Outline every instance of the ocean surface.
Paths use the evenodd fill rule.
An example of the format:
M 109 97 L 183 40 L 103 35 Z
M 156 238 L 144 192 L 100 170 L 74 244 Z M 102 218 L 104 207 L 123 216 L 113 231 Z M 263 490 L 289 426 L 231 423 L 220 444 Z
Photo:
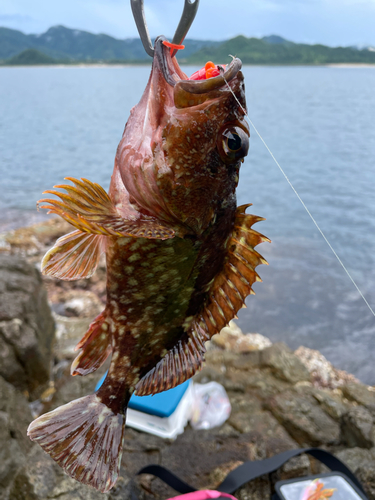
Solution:
M 247 99 L 250 117 L 370 304 L 375 308 L 375 68 L 315 67 L 245 67 Z M 0 232 L 42 220 L 34 205 L 43 191 L 62 181 L 65 176 L 86 177 L 108 188 L 115 152 L 131 107 L 137 103 L 148 79 L 149 67 L 56 67 L 0 68 Z M 239 204 L 252 202 L 251 212 L 267 218 L 255 227 L 272 239 L 272 243 L 259 245 L 258 250 L 269 260 L 269 265 L 257 268 L 264 282 L 255 284 L 256 295 L 247 299 L 248 308 L 239 312 L 239 325 L 246 332 L 258 332 L 276 341 L 284 341 L 293 348 L 303 345 L 319 350 L 338 367 L 352 372 L 364 382 L 375 384 L 375 319 L 312 222 L 252 127 L 250 153 L 242 167 L 238 193 Z M 198 67 L 184 67 L 189 75 Z

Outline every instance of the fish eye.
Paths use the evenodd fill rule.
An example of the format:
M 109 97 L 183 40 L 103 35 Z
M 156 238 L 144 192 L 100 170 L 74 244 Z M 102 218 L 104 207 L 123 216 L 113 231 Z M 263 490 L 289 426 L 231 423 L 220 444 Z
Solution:
M 246 156 L 248 152 L 249 146 L 249 140 L 248 136 L 244 130 L 240 127 L 232 125 L 233 126 L 225 126 L 219 135 L 218 144 L 219 153 L 223 159 L 226 163 L 232 163 Z

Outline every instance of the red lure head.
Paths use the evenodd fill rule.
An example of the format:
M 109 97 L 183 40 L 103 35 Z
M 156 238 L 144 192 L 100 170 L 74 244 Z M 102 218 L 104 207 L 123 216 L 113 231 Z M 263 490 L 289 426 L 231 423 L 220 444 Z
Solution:
M 115 174 L 112 179 L 111 192 L 122 205 L 118 193 L 124 189 L 129 193 L 129 202 L 139 211 L 176 225 L 183 226 L 186 232 L 201 234 L 215 217 L 218 206 L 229 196 L 233 196 L 238 180 L 238 171 L 242 158 L 247 154 L 249 132 L 241 106 L 246 110 L 243 76 L 240 71 L 241 61 L 235 58 L 226 69 L 225 73 L 208 79 L 192 81 L 182 72 L 175 58 L 170 56 L 170 49 L 163 44 L 164 38 L 160 36 L 155 42 L 155 53 L 150 78 L 139 104 L 133 108 L 117 152 L 115 164 Z M 237 102 L 233 93 L 241 104 Z

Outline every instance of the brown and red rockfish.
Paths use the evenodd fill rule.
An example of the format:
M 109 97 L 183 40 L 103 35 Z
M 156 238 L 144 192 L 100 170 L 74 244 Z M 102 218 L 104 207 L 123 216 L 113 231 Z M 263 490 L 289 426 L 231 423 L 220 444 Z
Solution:
M 42 199 L 41 206 L 62 217 L 77 229 L 59 239 L 42 261 L 42 272 L 67 281 L 92 276 L 103 251 L 107 256 L 107 301 L 105 309 L 94 321 L 76 348 L 81 350 L 72 365 L 72 375 L 85 375 L 94 371 L 111 355 L 111 364 L 105 381 L 96 393 L 71 402 L 40 417 L 30 424 L 28 433 L 70 476 L 103 492 L 108 491 L 116 481 L 121 460 L 127 404 L 133 392 L 139 395 L 153 394 L 172 388 L 188 379 L 203 366 L 206 341 L 219 332 L 235 316 L 252 290 L 251 285 L 260 279 L 254 268 L 265 261 L 253 247 L 268 239 L 252 229 L 252 225 L 263 218 L 245 214 L 246 205 L 236 208 L 236 193 L 240 166 L 248 151 L 249 130 L 243 116 L 246 106 L 241 61 L 236 58 L 217 76 L 202 80 L 189 80 L 159 36 L 155 43 L 155 52 L 150 79 L 138 105 L 133 108 L 117 151 L 109 193 L 93 182 L 68 178 L 74 185 L 60 185 L 66 192 L 49 191 L 62 199 Z

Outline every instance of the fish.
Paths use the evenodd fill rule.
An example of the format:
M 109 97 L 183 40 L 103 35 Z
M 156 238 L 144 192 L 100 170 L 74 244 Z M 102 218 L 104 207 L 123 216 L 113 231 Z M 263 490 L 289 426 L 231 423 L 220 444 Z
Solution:
M 79 352 L 72 365 L 70 374 L 82 376 L 93 373 L 111 356 L 109 369 L 104 382 L 97 392 L 75 400 L 37 418 L 28 427 L 28 436 L 43 448 L 70 476 L 104 493 L 113 487 L 119 474 L 128 401 L 133 393 L 140 396 L 154 394 L 170 389 L 189 379 L 202 368 L 207 342 L 234 318 L 248 295 L 253 294 L 252 285 L 261 280 L 254 268 L 267 262 L 255 249 L 256 245 L 271 240 L 251 227 L 264 218 L 245 213 L 250 204 L 237 207 L 236 196 L 240 167 L 248 153 L 250 132 L 245 117 L 246 106 L 244 81 L 239 58 L 234 58 L 226 67 L 218 66 L 206 75 L 195 75 L 191 81 L 180 67 L 163 37 L 158 37 L 155 42 L 151 74 L 141 100 L 131 111 L 118 147 L 108 194 L 99 184 L 86 179 L 65 178 L 72 183 L 53 186 L 64 191 L 46 190 L 60 198 L 43 198 L 38 205 L 63 218 L 74 227 L 74 231 L 58 239 L 42 260 L 42 273 L 64 280 L 86 279 L 94 273 L 102 253 L 106 255 L 107 275 L 107 296 L 105 309 L 92 323 L 76 348 Z

